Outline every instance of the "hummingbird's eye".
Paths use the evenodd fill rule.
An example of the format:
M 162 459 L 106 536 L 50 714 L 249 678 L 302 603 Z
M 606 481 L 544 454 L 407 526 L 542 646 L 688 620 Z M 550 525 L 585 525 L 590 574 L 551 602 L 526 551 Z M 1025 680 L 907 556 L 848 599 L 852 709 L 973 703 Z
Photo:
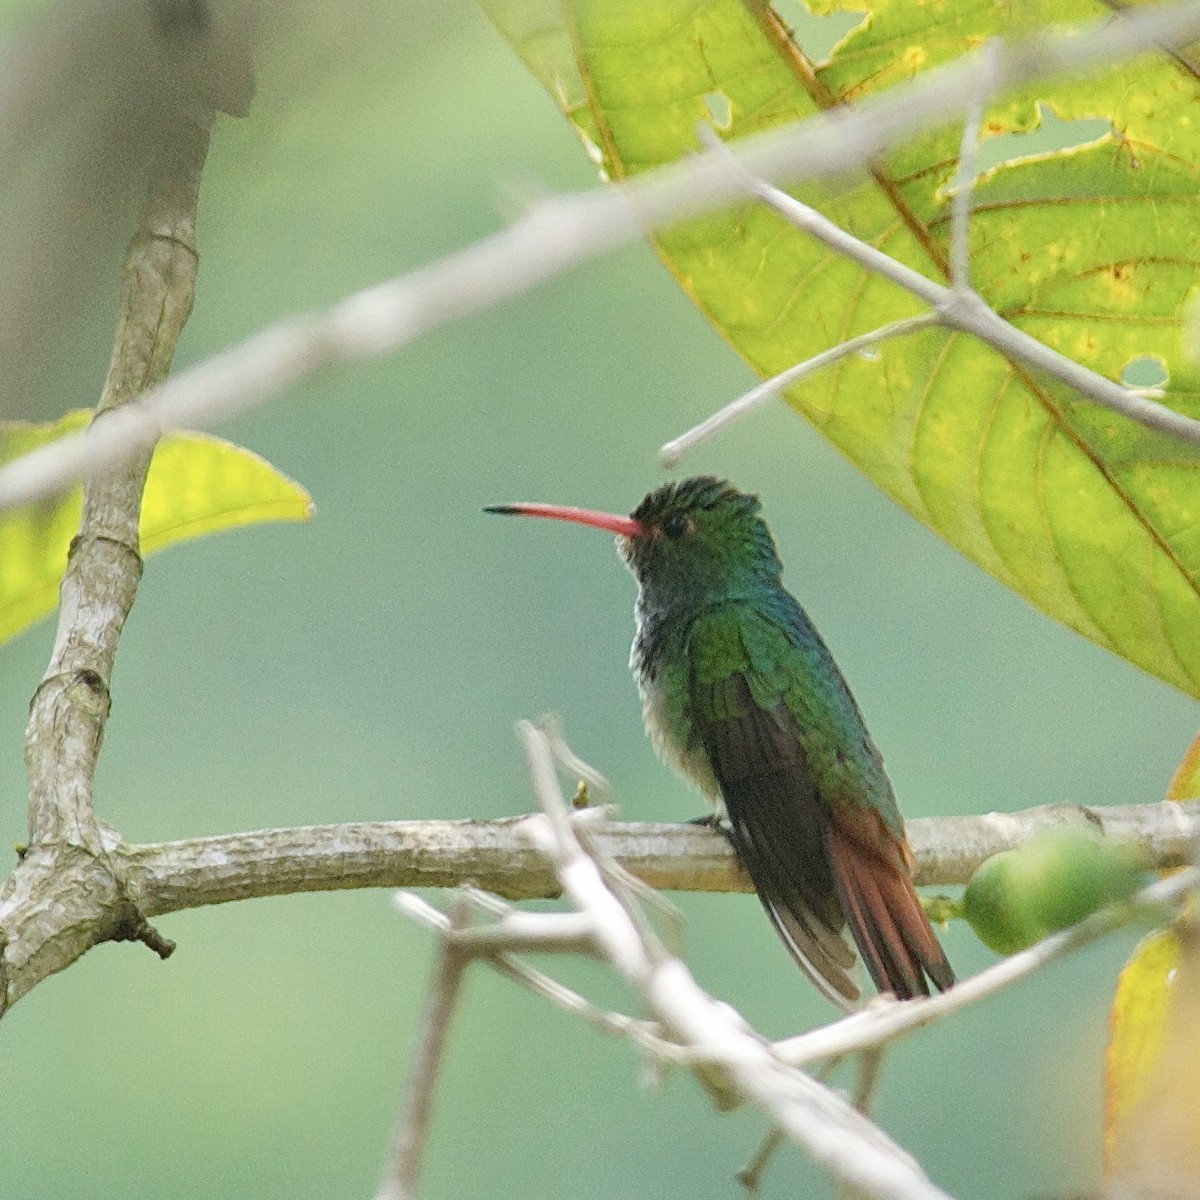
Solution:
M 670 515 L 662 524 L 662 531 L 668 538 L 677 539 L 691 529 L 691 522 L 685 514 L 676 512 Z

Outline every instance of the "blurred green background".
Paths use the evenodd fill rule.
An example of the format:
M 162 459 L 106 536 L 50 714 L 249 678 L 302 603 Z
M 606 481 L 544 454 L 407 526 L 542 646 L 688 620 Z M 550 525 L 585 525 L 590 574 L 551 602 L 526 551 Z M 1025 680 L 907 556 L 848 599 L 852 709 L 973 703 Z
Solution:
M 656 446 L 751 385 L 749 374 L 691 308 L 649 250 L 639 245 L 582 269 L 508 306 L 433 335 L 391 359 L 330 373 L 222 429 L 307 485 L 318 506 L 314 522 L 214 537 L 152 559 L 122 645 L 97 792 L 100 815 L 139 842 L 287 823 L 518 814 L 532 805 L 512 722 L 554 709 L 579 752 L 608 775 L 628 819 L 685 819 L 703 802 L 652 756 L 626 664 L 634 589 L 605 536 L 574 528 L 493 521 L 479 513 L 485 503 L 534 498 L 628 511 L 661 478 Z M 395 914 L 384 892 L 279 899 L 175 915 L 160 926 L 180 947 L 165 965 L 138 946 L 105 946 L 25 998 L 0 1026 L 0 1198 L 309 1198 L 371 1195 L 400 1098 L 432 960 L 430 937 Z M 762 493 L 787 573 L 852 683 L 909 817 L 1013 809 L 1049 802 L 1123 803 L 1158 800 L 1197 723 L 1193 703 L 1043 618 L 910 521 L 782 406 L 757 416 L 686 462 Z M 367 5 L 312 15 L 265 60 L 250 119 L 219 121 L 202 196 L 199 297 L 177 363 L 191 363 L 290 314 L 423 263 L 496 229 L 532 190 L 591 187 L 595 174 L 553 107 L 470 3 Z M 479 969 L 454 1031 L 427 1164 L 427 1197 L 738 1197 L 734 1176 L 765 1128 L 753 1112 L 718 1117 L 691 1078 L 678 1072 L 661 1092 L 643 1088 L 638 1056 Z M 981 1200 L 1069 1191 L 1097 1178 L 1101 1056 L 1113 977 L 1135 940 L 1131 934 L 1096 947 L 1004 996 L 901 1044 L 889 1060 L 877 1117 L 953 1195 Z M 701 982 L 773 1037 L 798 1032 L 834 1015 L 786 958 L 753 897 L 683 897 L 689 961 Z M 67 341 L 46 349 L 45 392 L 28 397 L 31 416 L 94 403 L 107 361 L 116 292 L 116 252 Z M 44 668 L 53 631 L 47 622 L 0 651 L 0 776 L 8 844 L 24 837 L 22 735 L 28 698 Z M 766 1176 L 764 1197 L 828 1194 L 828 1183 L 795 1152 L 783 1151 Z M 632 1001 L 587 963 L 549 966 L 609 1004 Z M 960 975 L 993 957 L 957 927 L 945 939 Z

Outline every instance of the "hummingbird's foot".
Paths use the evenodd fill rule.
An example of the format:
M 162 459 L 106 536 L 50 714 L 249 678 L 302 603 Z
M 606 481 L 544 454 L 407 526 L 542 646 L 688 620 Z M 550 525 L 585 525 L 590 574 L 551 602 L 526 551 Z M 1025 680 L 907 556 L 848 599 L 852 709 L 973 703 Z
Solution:
M 702 816 L 695 818 L 685 823 L 690 825 L 708 828 L 719 834 L 737 851 L 738 847 L 732 828 L 726 818 L 715 812 L 711 812 Z

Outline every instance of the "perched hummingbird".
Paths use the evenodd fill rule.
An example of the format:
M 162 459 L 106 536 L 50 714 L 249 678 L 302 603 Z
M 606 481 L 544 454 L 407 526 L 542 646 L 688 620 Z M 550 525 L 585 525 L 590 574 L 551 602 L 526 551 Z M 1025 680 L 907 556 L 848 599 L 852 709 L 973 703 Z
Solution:
M 631 664 L 641 692 L 647 729 L 659 754 L 697 783 L 728 816 L 730 837 L 779 935 L 801 967 L 832 1001 L 849 1008 L 860 994 L 850 972 L 856 958 L 842 935 L 847 924 L 877 988 L 903 999 L 950 987 L 955 977 L 913 888 L 911 854 L 890 781 L 845 680 L 804 610 L 781 583 L 781 564 L 757 499 L 714 477 L 696 477 L 661 487 L 647 495 L 629 517 L 529 502 L 491 507 L 487 511 L 570 521 L 609 530 L 639 586 Z

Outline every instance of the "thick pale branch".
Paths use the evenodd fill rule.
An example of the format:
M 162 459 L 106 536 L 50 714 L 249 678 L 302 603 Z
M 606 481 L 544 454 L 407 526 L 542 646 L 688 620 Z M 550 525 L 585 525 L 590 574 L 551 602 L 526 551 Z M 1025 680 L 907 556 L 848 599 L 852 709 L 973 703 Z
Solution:
M 558 895 L 558 882 L 544 858 L 524 840 L 518 829 L 525 817 L 494 820 L 372 822 L 276 829 L 129 847 L 109 834 L 100 860 L 87 853 L 60 863 L 60 878 L 43 850 L 32 849 L 0 895 L 0 933 L 11 1001 L 129 921 L 132 910 L 151 917 L 211 904 L 295 893 L 380 887 L 451 887 L 469 883 L 514 900 Z M 1112 808 L 1051 805 L 1015 813 L 914 820 L 907 823 L 922 885 L 963 884 L 983 859 L 1063 824 L 1091 827 L 1111 838 L 1144 845 L 1159 866 L 1189 863 L 1194 840 L 1200 833 L 1200 800 Z M 748 893 L 752 886 L 723 837 L 690 824 L 612 824 L 597 836 L 602 851 L 648 885 L 665 890 Z
M 118 462 L 134 442 L 172 427 L 209 425 L 265 400 L 331 363 L 375 356 L 399 348 L 434 329 L 492 307 L 642 234 L 744 198 L 744 188 L 718 153 L 712 152 L 644 175 L 621 188 L 543 202 L 508 229 L 418 271 L 353 295 L 332 309 L 286 321 L 185 372 L 100 425 L 87 437 L 71 437 L 19 459 L 0 470 L 0 510 L 52 494 L 80 476 L 86 465 Z M 1200 36 L 1200 1 L 1142 11 L 1069 32 L 992 44 L 983 60 L 971 55 L 860 105 L 738 142 L 738 157 L 749 171 L 766 180 L 791 183 L 846 175 L 907 138 L 963 117 L 985 99 L 1036 80 L 1081 73 L 1154 47 L 1185 45 Z M 1095 377 L 1081 368 L 1071 384 L 1090 397 Z M 952 315 L 960 321 L 983 322 L 960 308 Z M 1019 348 L 1031 361 L 1038 352 L 1024 341 Z
M 24 747 L 29 781 L 28 812 L 29 848 L 0 892 L 0 1013 L 42 978 L 66 966 L 100 940 L 140 939 L 165 958 L 172 945 L 152 930 L 126 894 L 119 841 L 96 820 L 92 801 L 93 778 L 109 712 L 111 679 L 121 631 L 135 600 L 142 567 L 139 539 L 141 496 L 155 440 L 142 429 L 120 464 L 95 471 L 85 482 L 80 529 L 71 546 L 62 585 L 59 621 L 50 662 L 31 703 Z M 100 426 L 135 398 L 164 379 L 192 305 L 197 260 L 194 225 L 200 177 L 208 149 L 211 112 L 178 120 L 160 147 L 141 220 L 126 255 L 122 295 L 111 361 L 96 415 Z
M 917 862 L 916 883 L 927 886 L 965 884 L 980 864 L 991 855 L 1019 846 L 1041 833 L 1066 826 L 1089 828 L 1117 842 L 1137 843 L 1145 848 L 1158 867 L 1182 866 L 1193 862 L 1200 833 L 1200 801 L 1166 801 L 1154 804 L 1121 806 L 1045 805 L 1014 813 L 1001 813 L 912 820 L 906 824 Z
M 519 833 L 525 817 L 494 820 L 445 820 L 378 822 L 269 830 L 129 848 L 126 871 L 140 907 L 151 916 L 213 903 L 298 892 L 377 887 L 453 887 L 468 883 L 513 900 L 557 896 L 558 886 L 551 866 Z M 617 825 L 606 827 L 605 847 L 634 873 L 657 887 L 712 891 L 736 891 L 750 888 L 723 838 L 695 825 Z
M 49 665 L 35 694 L 26 733 L 26 760 L 29 773 L 29 843 L 65 841 L 99 850 L 91 802 L 91 782 L 109 709 L 109 684 L 121 631 L 135 598 L 142 567 L 139 540 L 141 496 L 154 442 L 143 437 L 121 467 L 99 473 L 86 482 L 80 529 L 71 546 L 62 586 L 58 630 Z M 122 299 L 110 365 L 97 411 L 99 421 L 166 377 L 177 341 L 192 307 L 197 259 L 194 226 L 199 177 L 208 150 L 208 123 L 187 125 L 161 161 L 141 222 L 126 256 Z
M 128 848 L 125 867 L 131 893 L 147 917 L 227 901 L 301 892 L 375 887 L 450 887 L 468 883 L 513 900 L 554 896 L 559 889 L 552 869 L 519 833 L 523 817 L 497 820 L 371 822 L 268 830 Z M 1160 866 L 1189 862 L 1194 839 L 1200 834 L 1200 801 L 1107 808 L 1052 804 L 1018 813 L 911 820 L 907 827 L 918 865 L 918 882 L 930 886 L 963 884 L 984 858 L 1023 843 L 1040 832 L 1065 825 L 1087 826 L 1115 839 L 1143 844 Z M 687 824 L 611 823 L 597 837 L 605 853 L 647 884 L 667 891 L 744 892 L 753 888 L 725 839 L 704 828 Z

